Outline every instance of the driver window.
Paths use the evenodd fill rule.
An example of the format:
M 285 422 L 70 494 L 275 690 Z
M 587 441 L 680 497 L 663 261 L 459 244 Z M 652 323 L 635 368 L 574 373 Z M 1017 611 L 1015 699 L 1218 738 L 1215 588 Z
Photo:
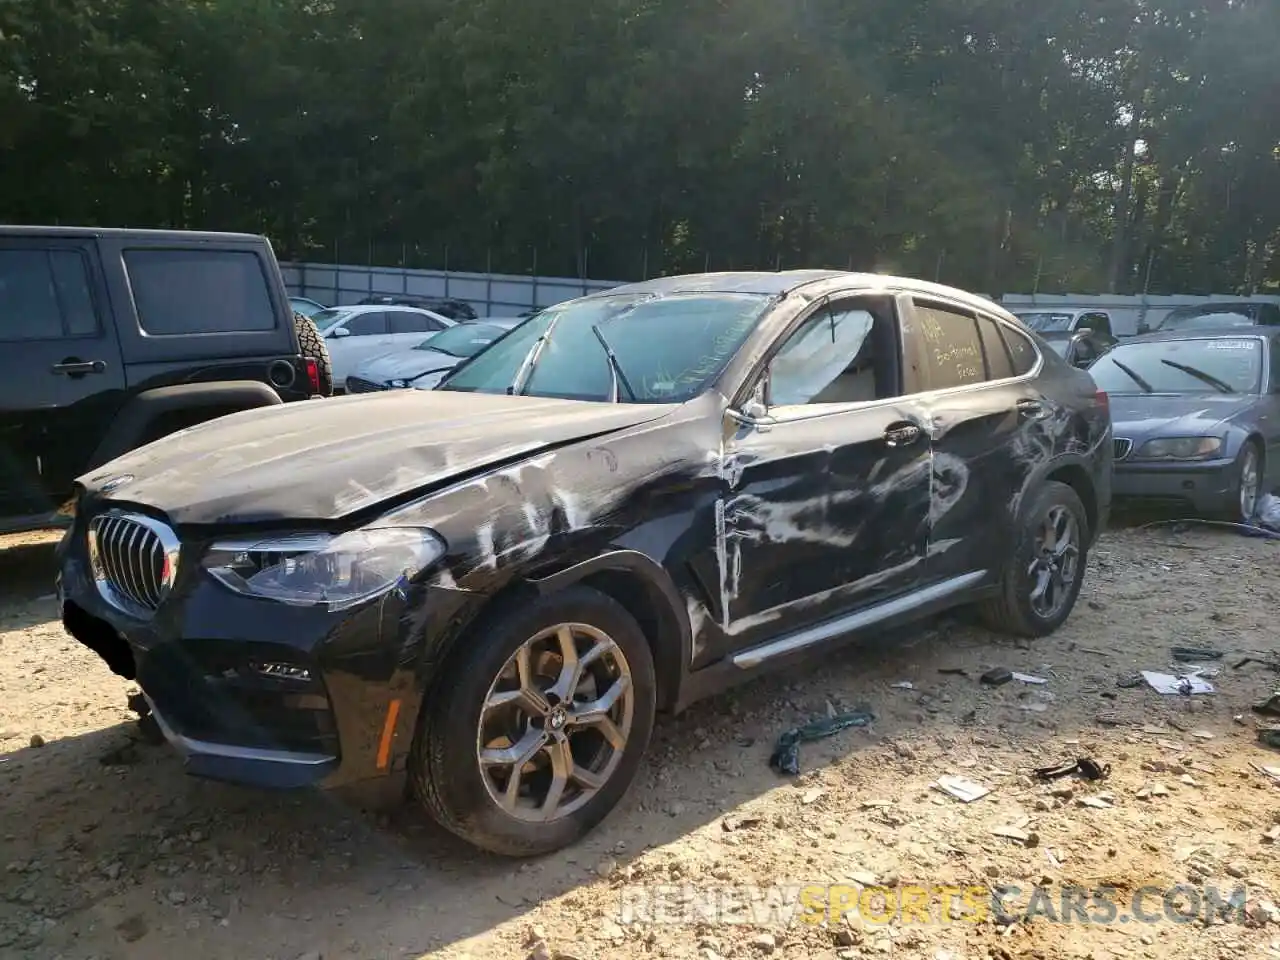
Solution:
M 891 307 L 876 310 L 876 303 L 847 301 L 822 306 L 792 334 L 770 363 L 768 397 L 769 406 L 783 406 L 866 402 L 895 396 L 894 375 L 896 368 L 897 344 Z

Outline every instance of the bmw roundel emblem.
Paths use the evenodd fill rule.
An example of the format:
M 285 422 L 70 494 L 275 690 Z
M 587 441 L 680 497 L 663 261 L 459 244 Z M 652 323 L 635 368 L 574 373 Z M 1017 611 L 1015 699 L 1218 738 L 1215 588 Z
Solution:
M 110 479 L 101 485 L 100 490 L 101 494 L 109 494 L 124 486 L 136 478 L 132 475 L 121 475 Z

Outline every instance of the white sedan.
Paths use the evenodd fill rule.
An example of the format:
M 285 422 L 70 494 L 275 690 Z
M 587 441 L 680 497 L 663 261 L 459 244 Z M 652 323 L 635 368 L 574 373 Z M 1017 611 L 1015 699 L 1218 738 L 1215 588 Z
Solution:
M 456 325 L 456 321 L 425 309 L 392 305 L 362 305 L 330 308 L 314 315 L 312 319 L 324 339 L 331 359 L 335 392 L 344 392 L 347 377 L 367 359 L 397 349 L 414 347 L 427 335 Z

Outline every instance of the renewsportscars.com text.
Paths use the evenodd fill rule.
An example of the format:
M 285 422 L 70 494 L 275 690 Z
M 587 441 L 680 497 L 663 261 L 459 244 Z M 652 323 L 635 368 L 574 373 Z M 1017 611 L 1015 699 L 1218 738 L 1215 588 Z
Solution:
M 622 887 L 618 922 L 675 925 L 712 923 L 786 927 L 796 923 L 819 924 L 853 918 L 875 924 L 974 924 L 994 920 L 1009 922 L 1025 920 L 1067 924 L 1189 923 L 1216 918 L 1226 922 L 1245 923 L 1248 900 L 1244 885 L 1226 891 L 1210 886 L 1143 886 L 1130 891 L 1104 886 L 1037 886 L 1026 888 L 1010 885 L 864 887 L 857 884 L 742 886 L 669 885 Z

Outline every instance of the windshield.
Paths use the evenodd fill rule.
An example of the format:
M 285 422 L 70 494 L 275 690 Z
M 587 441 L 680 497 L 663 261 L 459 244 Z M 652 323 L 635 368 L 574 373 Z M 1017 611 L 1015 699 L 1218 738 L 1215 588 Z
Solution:
M 1182 313 L 1175 311 L 1166 317 L 1158 329 L 1173 330 L 1193 327 L 1200 328 L 1227 328 L 1254 325 L 1255 320 L 1246 314 L 1231 310 Z
M 1089 371 L 1099 388 L 1110 394 L 1160 393 L 1168 394 L 1256 393 L 1261 389 L 1262 345 L 1259 338 L 1206 338 L 1125 344 L 1116 346 L 1093 365 Z
M 465 358 L 473 356 L 507 332 L 504 328 L 487 324 L 460 324 L 437 333 L 415 346 L 414 350 L 433 351 L 456 357 Z
M 577 301 L 543 311 L 457 369 L 439 388 L 445 390 L 504 394 L 514 387 L 520 394 L 604 402 L 614 397 L 614 371 L 601 336 L 616 355 L 619 378 L 629 385 L 619 396 L 634 402 L 669 403 L 684 402 L 701 392 L 727 365 L 771 301 L 764 295 L 714 294 L 662 296 L 621 294 Z
M 333 326 L 351 314 L 351 310 L 329 308 L 314 314 L 311 318 L 316 327 L 322 331 Z
M 1067 331 L 1072 330 L 1075 317 L 1074 314 L 1049 312 L 1020 312 L 1015 314 L 1025 325 L 1038 332 Z

